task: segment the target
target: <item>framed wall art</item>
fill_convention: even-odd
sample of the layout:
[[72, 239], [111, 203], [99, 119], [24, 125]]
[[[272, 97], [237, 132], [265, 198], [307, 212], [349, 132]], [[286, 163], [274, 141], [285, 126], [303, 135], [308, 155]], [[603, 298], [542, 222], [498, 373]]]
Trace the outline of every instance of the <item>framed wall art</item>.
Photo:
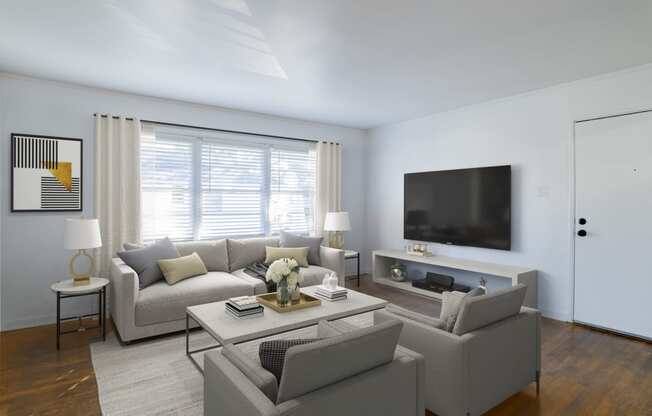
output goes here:
[[82, 139], [35, 135], [13, 133], [11, 137], [11, 212], [44, 212], [67, 211], [82, 211], [82, 193], [83, 149]]

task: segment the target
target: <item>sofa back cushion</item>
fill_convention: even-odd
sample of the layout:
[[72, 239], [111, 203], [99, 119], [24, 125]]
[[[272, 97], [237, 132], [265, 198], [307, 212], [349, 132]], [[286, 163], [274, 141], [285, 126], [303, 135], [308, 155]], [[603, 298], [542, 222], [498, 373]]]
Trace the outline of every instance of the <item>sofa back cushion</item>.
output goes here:
[[186, 256], [196, 252], [202, 260], [208, 271], [221, 271], [228, 272], [229, 268], [227, 240], [225, 239], [214, 241], [199, 241], [177, 242], [175, 245], [181, 256]]
[[321, 265], [320, 252], [320, 248], [322, 240], [322, 237], [312, 237], [302, 236], [282, 231], [280, 233], [280, 247], [309, 247], [308, 259], [308, 263], [312, 265]]
[[392, 361], [403, 324], [398, 320], [392, 320], [374, 326], [353, 331], [337, 336], [303, 345], [293, 346], [287, 350], [277, 399], [277, 404], [284, 402], [374, 368]]
[[452, 332], [458, 335], [462, 335], [480, 328], [513, 316], [519, 313], [524, 300], [525, 294], [527, 288], [523, 283], [515, 286], [491, 292], [485, 295], [473, 297], [466, 297], [463, 301], [460, 308], [459, 314]]
[[241, 269], [251, 264], [264, 261], [266, 256], [266, 246], [279, 247], [279, 242], [278, 238], [271, 237], [260, 237], [262, 238], [238, 239], [228, 239], [227, 242], [228, 252], [229, 270], [233, 271]]

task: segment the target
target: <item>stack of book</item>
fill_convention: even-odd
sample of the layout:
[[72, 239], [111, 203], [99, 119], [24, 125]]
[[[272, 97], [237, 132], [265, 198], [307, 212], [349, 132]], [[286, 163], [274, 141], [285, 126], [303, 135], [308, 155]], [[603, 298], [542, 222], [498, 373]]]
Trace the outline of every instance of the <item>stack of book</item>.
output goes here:
[[259, 304], [257, 298], [254, 296], [242, 296], [240, 297], [230, 298], [225, 304], [225, 310], [235, 317], [240, 318], [257, 316], [263, 314], [264, 310], [263, 306]]
[[335, 289], [331, 289], [324, 286], [320, 285], [315, 292], [314, 295], [319, 298], [330, 301], [336, 301], [343, 300], [347, 298], [347, 289], [342, 287], [337, 286]]

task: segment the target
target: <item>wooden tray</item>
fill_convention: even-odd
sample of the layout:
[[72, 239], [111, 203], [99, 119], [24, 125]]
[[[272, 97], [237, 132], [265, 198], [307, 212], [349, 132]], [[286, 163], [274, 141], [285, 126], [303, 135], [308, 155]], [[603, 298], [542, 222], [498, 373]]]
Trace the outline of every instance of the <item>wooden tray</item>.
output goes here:
[[274, 292], [257, 296], [259, 303], [280, 313], [284, 313], [307, 308], [321, 305], [321, 300], [317, 298], [301, 292], [299, 301], [294, 304], [291, 300], [284, 308], [277, 304], [277, 293]]

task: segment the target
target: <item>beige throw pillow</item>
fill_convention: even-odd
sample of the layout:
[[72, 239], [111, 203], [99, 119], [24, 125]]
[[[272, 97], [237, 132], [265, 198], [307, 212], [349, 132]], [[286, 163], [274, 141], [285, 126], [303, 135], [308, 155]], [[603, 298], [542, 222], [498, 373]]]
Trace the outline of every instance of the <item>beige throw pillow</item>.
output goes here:
[[309, 247], [290, 248], [286, 247], [274, 247], [266, 246], [266, 253], [265, 264], [268, 265], [272, 264], [275, 261], [284, 258], [291, 258], [295, 259], [300, 267], [308, 267], [308, 259]]
[[158, 261], [158, 264], [164, 277], [168, 284], [172, 285], [184, 279], [200, 275], [206, 274], [207, 270], [205, 265], [197, 253], [193, 252], [192, 254], [185, 256], [172, 259], [163, 259]]

